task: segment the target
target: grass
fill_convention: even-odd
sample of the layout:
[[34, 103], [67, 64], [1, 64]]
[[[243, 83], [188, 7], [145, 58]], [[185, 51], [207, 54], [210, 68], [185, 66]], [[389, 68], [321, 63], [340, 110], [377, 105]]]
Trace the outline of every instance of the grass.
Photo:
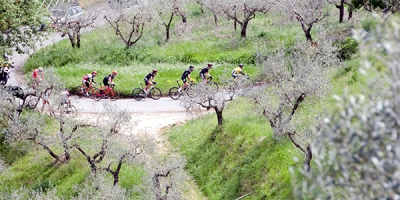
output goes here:
[[[256, 114], [251, 105], [247, 100], [241, 99], [230, 103], [228, 107], [224, 113], [225, 117], [225, 125], [222, 129], [216, 130], [216, 117], [212, 114], [176, 127], [168, 132], [170, 141], [188, 160], [187, 170], [194, 176], [202, 191], [209, 199], [234, 199], [250, 192], [248, 199], [268, 199], [278, 197], [282, 199], [289, 199], [293, 198], [291, 193], [290, 180], [289, 166], [294, 166], [298, 165], [293, 161], [292, 157], [297, 156], [301, 156], [290, 141], [279, 141], [275, 139], [269, 125], [268, 121]], [[212, 138], [211, 133], [215, 133], [216, 137]]]

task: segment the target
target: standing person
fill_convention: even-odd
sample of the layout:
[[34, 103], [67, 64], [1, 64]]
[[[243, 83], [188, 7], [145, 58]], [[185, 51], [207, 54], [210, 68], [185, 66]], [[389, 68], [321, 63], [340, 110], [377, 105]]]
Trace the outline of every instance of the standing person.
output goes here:
[[104, 86], [106, 86], [106, 90], [109, 86], [114, 85], [115, 85], [115, 82], [114, 84], [113, 79], [117, 76], [118, 72], [114, 70], [113, 69], [112, 73], [104, 77], [103, 82]]
[[38, 68], [33, 70], [35, 71], [32, 72], [32, 85], [34, 89], [36, 89], [40, 82], [43, 80], [44, 76], [44, 69], [41, 67]]
[[52, 85], [50, 88], [46, 88], [44, 92], [42, 94], [42, 100], [43, 98], [41, 112], [43, 112], [46, 105], [48, 105], [50, 114], [52, 116], [54, 116], [54, 112], [53, 112], [49, 99], [50, 101], [50, 96], [52, 88]]
[[82, 79], [82, 85], [86, 86], [85, 89], [85, 91], [84, 91], [87, 97], [88, 96], [89, 96], [88, 92], [90, 84], [90, 82], [95, 83], [97, 83], [94, 80], [94, 79], [97, 74], [97, 73], [98, 72], [94, 71], [90, 74], [86, 74]]
[[207, 67], [203, 68], [200, 72], [200, 74], [199, 74], [203, 82], [203, 83], [207, 83], [208, 82], [207, 77], [208, 75], [208, 77], [212, 77], [209, 73], [209, 71], [212, 67], [213, 66], [210, 62], [209, 64], [208, 62]]
[[184, 71], [181, 77], [182, 80], [184, 84], [183, 85], [183, 86], [178, 89], [178, 91], [180, 94], [182, 89], [186, 90], [184, 89], [190, 84], [186, 81], [189, 80], [190, 82], [194, 82], [193, 81], [190, 77], [190, 73], [194, 70], [194, 66], [190, 66], [189, 69]]
[[145, 87], [144, 92], [145, 90], [146, 94], [148, 93], [148, 89], [151, 85], [155, 85], [157, 83], [154, 80], [154, 76], [156, 75], [158, 71], [157, 69], [153, 69], [151, 73], [147, 74], [144, 79]]
[[231, 74], [234, 79], [235, 79], [239, 76], [242, 75], [246, 75], [242, 70], [244, 65], [243, 64], [239, 64], [239, 67], [235, 68], [232, 72], [232, 74]]

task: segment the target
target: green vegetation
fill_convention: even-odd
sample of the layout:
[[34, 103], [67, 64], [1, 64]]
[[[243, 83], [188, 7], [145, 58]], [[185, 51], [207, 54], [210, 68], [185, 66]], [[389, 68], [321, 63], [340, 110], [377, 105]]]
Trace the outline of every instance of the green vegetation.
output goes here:
[[[170, 140], [175, 147], [187, 157], [188, 161], [187, 169], [194, 177], [205, 195], [212, 199], [234, 199], [244, 194], [250, 193], [250, 198], [265, 199], [275, 198], [284, 199], [289, 199], [293, 198], [290, 184], [290, 175], [288, 169], [291, 166], [301, 167], [301, 163], [296, 163], [292, 160], [294, 156], [300, 156], [290, 141], [281, 141], [274, 139], [273, 135], [267, 121], [259, 116], [252, 108], [251, 103], [244, 99], [241, 99], [230, 103], [225, 113], [226, 117], [226, 125], [220, 129], [215, 129], [216, 125], [215, 115], [208, 115], [189, 122], [184, 125], [175, 127], [169, 132]], [[212, 133], [215, 133], [215, 138], [211, 137]]]
[[[195, 65], [194, 78], [209, 61], [215, 64], [210, 73], [218, 80], [218, 76], [228, 73], [239, 63], [245, 63], [244, 71], [255, 78], [258, 69], [255, 63], [255, 54], [258, 47], [265, 47], [271, 53], [283, 46], [288, 48], [299, 38], [303, 37], [299, 24], [293, 23], [282, 26], [271, 25], [271, 17], [266, 16], [256, 18], [249, 26], [247, 39], [232, 37], [226, 33], [225, 37], [205, 31], [206, 27], [197, 27], [192, 30], [193, 35], [187, 36], [164, 43], [150, 32], [128, 51], [107, 26], [82, 35], [82, 49], [72, 49], [67, 39], [37, 51], [23, 67], [28, 79], [32, 70], [39, 67], [54, 67], [62, 77], [62, 81], [70, 88], [80, 85], [83, 75], [94, 70], [98, 71], [97, 82], [102, 82], [103, 77], [116, 69], [119, 73], [115, 80], [118, 89], [124, 96], [129, 96], [133, 88], [137, 87], [147, 73], [156, 68], [160, 71], [155, 78], [163, 94], [167, 94], [170, 87], [175, 86], [182, 72], [190, 65]], [[194, 179], [205, 196], [210, 199], [234, 199], [248, 193], [251, 199], [293, 199], [289, 167], [301, 168], [302, 155], [289, 140], [278, 140], [274, 138], [268, 122], [254, 111], [250, 101], [243, 99], [238, 99], [231, 102], [224, 113], [225, 123], [223, 127], [216, 129], [215, 114], [207, 115], [179, 126], [172, 127], [167, 133], [174, 148], [187, 158], [187, 170]], [[71, 187], [83, 181], [90, 171], [83, 157], [61, 166], [53, 166], [51, 158], [41, 150], [27, 151], [1, 144], [0, 153], [11, 167], [14, 176], [1, 175], [0, 180], [3, 184], [0, 189], [14, 189], [23, 186], [33, 189], [44, 189], [57, 186], [59, 196], [67, 198], [76, 195]], [[352, 57], [357, 44], [349, 38], [342, 42], [344, 59], [350, 59], [346, 68], [332, 74], [334, 81], [332, 91], [325, 99], [314, 99], [300, 108], [300, 116], [313, 117], [316, 110], [322, 110], [330, 107], [332, 94], [340, 94], [343, 87], [350, 85], [357, 91], [357, 84], [364, 84], [357, 74], [358, 60]], [[123, 167], [120, 177], [120, 185], [125, 188], [130, 188], [140, 183], [140, 170], [133, 166]], [[202, 14], [197, 10], [192, 12], [189, 21]], [[227, 30], [219, 30], [218, 34], [224, 34]], [[72, 155], [78, 157], [78, 152]]]

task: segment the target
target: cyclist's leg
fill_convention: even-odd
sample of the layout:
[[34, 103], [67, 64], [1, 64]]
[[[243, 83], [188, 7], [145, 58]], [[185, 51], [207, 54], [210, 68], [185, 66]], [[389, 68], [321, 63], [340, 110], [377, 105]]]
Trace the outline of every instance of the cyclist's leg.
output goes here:
[[89, 86], [89, 82], [85, 81], [84, 83], [85, 87], [85, 92], [84, 90], [85, 94], [88, 94]]

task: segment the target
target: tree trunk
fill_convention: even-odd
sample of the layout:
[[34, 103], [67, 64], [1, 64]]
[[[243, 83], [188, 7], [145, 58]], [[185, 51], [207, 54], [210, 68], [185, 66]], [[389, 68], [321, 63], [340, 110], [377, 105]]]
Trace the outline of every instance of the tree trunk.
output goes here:
[[214, 17], [214, 21], [216, 26], [218, 26], [218, 19], [217, 14], [214, 13], [213, 15]]
[[305, 36], [307, 41], [313, 42], [313, 40], [311, 34], [311, 28], [307, 28], [309, 29], [304, 30]]
[[167, 26], [166, 27], [166, 37], [165, 41], [168, 42], [170, 38], [170, 25], [169, 25]]
[[77, 35], [77, 48], [80, 48], [80, 32], [78, 32]]
[[75, 35], [70, 33], [71, 32], [67, 31], [67, 34], [70, 40], [70, 41], [72, 48], [75, 48]]
[[349, 10], [348, 16], [348, 20], [350, 20], [352, 18], [353, 14], [353, 10]]
[[[234, 21], [233, 19], [234, 25], [234, 29], [236, 33], [237, 30], [237, 23], [235, 19]], [[235, 10], [234, 17], [236, 19], [236, 12]]]
[[187, 19], [185, 14], [181, 14], [180, 17], [181, 15], [182, 23], [186, 24], [187, 23]]
[[222, 110], [215, 109], [215, 110], [217, 117], [218, 122], [218, 126], [222, 126], [223, 122], [223, 115]]
[[339, 10], [339, 23], [343, 23], [344, 13], [344, 0], [341, 0], [341, 4], [336, 6]]
[[246, 34], [247, 28], [249, 21], [248, 20], [244, 20], [242, 25], [241, 28], [241, 36], [242, 38], [246, 38]]

